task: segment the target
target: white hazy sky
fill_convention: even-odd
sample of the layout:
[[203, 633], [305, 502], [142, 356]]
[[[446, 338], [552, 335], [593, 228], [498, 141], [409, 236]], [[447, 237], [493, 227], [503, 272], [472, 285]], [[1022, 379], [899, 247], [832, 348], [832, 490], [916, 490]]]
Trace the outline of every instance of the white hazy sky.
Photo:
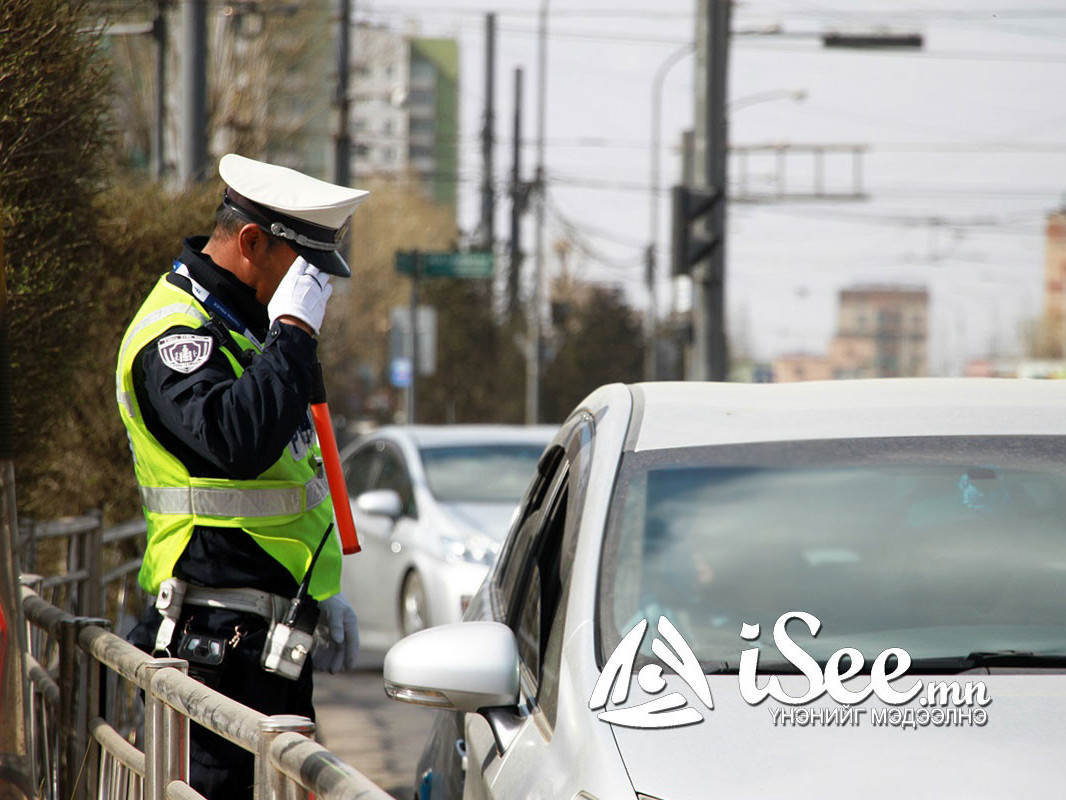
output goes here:
[[[824, 50], [816, 40], [749, 35], [734, 37], [730, 68], [730, 101], [767, 91], [803, 90], [803, 102], [784, 99], [750, 105], [732, 115], [730, 137], [733, 145], [779, 143], [851, 143], [868, 145], [863, 180], [868, 199], [860, 202], [731, 204], [727, 256], [727, 302], [732, 340], [762, 358], [788, 352], [824, 352], [835, 328], [836, 291], [856, 283], [927, 285], [932, 297], [930, 365], [934, 374], [958, 374], [969, 357], [1020, 350], [1019, 323], [1041, 306], [1045, 215], [1062, 204], [1066, 187], [1066, 0], [745, 0], [734, 6], [734, 31], [779, 23], [787, 32], [855, 31], [881, 26], [923, 32], [926, 46], [917, 53]], [[549, 183], [549, 242], [570, 233], [585, 253], [574, 265], [586, 280], [623, 285], [634, 306], [644, 306], [642, 249], [650, 239], [651, 79], [662, 62], [695, 36], [694, 0], [554, 0], [550, 18], [546, 166]], [[415, 18], [423, 35], [455, 36], [461, 41], [460, 222], [472, 230], [478, 214], [485, 11], [498, 12], [497, 137], [496, 177], [502, 189], [509, 174], [513, 69], [525, 67], [524, 175], [531, 178], [534, 160], [537, 0], [356, 0], [358, 17], [400, 28]], [[681, 171], [677, 145], [681, 130], [692, 127], [695, 59], [690, 56], [670, 71], [663, 94], [663, 186], [677, 182]], [[660, 197], [660, 308], [667, 308], [672, 292], [666, 277], [669, 231], [668, 196]], [[768, 159], [750, 162], [750, 185], [765, 190], [773, 188], [774, 162]], [[809, 168], [797, 157], [789, 163], [789, 186], [810, 187]], [[508, 236], [508, 201], [500, 197], [497, 237]], [[526, 249], [532, 254], [531, 215], [526, 220]], [[549, 256], [549, 275], [559, 267]]]

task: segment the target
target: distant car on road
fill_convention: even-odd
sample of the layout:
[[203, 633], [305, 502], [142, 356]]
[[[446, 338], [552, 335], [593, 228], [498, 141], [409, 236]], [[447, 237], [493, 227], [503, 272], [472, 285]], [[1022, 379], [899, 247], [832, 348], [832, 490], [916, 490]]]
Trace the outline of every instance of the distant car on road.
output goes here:
[[552, 426], [455, 425], [449, 426], [387, 426], [349, 446], [342, 457], [352, 509], [363, 552], [343, 560], [342, 589], [358, 614], [362, 646], [371, 651], [383, 651], [402, 636], [432, 625], [459, 621], [497, 554], [523, 491], [535, 474], [536, 463], [556, 429]]
[[1066, 382], [923, 379], [768, 385], [714, 384], [611, 385], [589, 396], [563, 424], [541, 460], [499, 559], [461, 623], [423, 631], [394, 645], [383, 664], [386, 692], [398, 699], [442, 708], [415, 779], [418, 798], [699, 800], [721, 797], [1059, 797], [1066, 775], [1061, 756], [1066, 718]]

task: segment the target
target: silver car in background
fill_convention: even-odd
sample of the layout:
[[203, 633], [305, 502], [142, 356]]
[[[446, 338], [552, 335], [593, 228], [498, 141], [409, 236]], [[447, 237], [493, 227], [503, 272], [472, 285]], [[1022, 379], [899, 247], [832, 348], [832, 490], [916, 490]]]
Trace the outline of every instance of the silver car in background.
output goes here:
[[363, 552], [343, 560], [342, 589], [358, 614], [362, 648], [382, 652], [402, 636], [429, 626], [459, 621], [495, 559], [522, 493], [533, 477], [539, 457], [557, 428], [549, 426], [459, 425], [446, 426], [387, 426], [349, 446], [342, 457], [352, 510]]

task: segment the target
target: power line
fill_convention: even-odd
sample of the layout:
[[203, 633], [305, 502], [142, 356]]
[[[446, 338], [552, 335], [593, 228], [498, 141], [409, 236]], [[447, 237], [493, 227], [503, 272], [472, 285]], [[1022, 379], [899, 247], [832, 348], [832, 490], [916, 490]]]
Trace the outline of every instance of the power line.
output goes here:
[[[866, 57], [878, 56], [896, 58], [974, 61], [1056, 64], [1066, 64], [1066, 56], [1046, 54], [1000, 51], [941, 51], [919, 50], [910, 51], [879, 49], [868, 49], [849, 51], [842, 49], [833, 49], [833, 53], [859, 53]], [[760, 51], [786, 52], [797, 54], [818, 54], [823, 55], [828, 51], [788, 45], [742, 40], [736, 42], [749, 50]]]
[[911, 7], [896, 10], [878, 9], [834, 9], [811, 6], [806, 10], [787, 11], [787, 17], [803, 17], [810, 18], [835, 17], [842, 20], [915, 20], [978, 20], [1066, 18], [1066, 10], [1061, 7], [1005, 8], [1001, 6], [995, 9], [959, 9], [931, 7]]
[[643, 250], [646, 246], [646, 241], [631, 239], [625, 236], [589, 224], [585, 222], [575, 223], [550, 199], [548, 207], [550, 213], [563, 224], [574, 230], [617, 245], [633, 249]]
[[[644, 263], [642, 257], [632, 261], [621, 261], [606, 255], [586, 239], [586, 235], [591, 229], [587, 225], [575, 223], [567, 218], [554, 203], [549, 202], [548, 209], [554, 220], [562, 226], [572, 244], [587, 257], [598, 264], [612, 270], [630, 275]], [[600, 232], [600, 237], [621, 245], [629, 247], [643, 247], [640, 245], [632, 245], [621, 242], [610, 234], [605, 235]]]
[[[1006, 8], [1000, 7], [994, 10], [969, 9], [965, 10], [933, 7], [901, 9], [897, 11], [880, 9], [874, 10], [836, 9], [806, 4], [808, 9], [787, 12], [784, 16], [813, 18], [834, 17], [838, 19], [868, 19], [882, 20], [887, 18], [908, 19], [977, 20], [1065, 18], [1066, 10], [1060, 7]], [[489, 10], [501, 16], [533, 17], [539, 12], [534, 8], [504, 9], [433, 5], [389, 6], [383, 5], [365, 9], [365, 13], [482, 17]], [[655, 10], [600, 6], [552, 9], [552, 17], [565, 17], [659, 19], [673, 18], [694, 19], [692, 10], [670, 9]], [[744, 7], [737, 9], [741, 14], [745, 11]]]
[[[431, 15], [453, 17], [458, 16], [483, 17], [486, 12], [491, 11], [500, 16], [536, 17], [538, 10], [534, 8], [504, 9], [475, 8], [433, 5], [427, 6], [389, 6], [374, 6], [364, 9], [364, 13], [374, 13], [392, 15]], [[694, 15], [691, 10], [658, 10], [623, 8], [618, 7], [612, 8], [568, 8], [552, 8], [551, 17], [608, 17], [612, 19], [626, 18], [643, 19], [662, 19], [666, 18], [693, 19]]]
[[[901, 141], [868, 141], [861, 144], [870, 152], [951, 153], [1055, 154], [1066, 153], [1066, 144], [1048, 143], [957, 141]], [[545, 146], [553, 148], [592, 149], [619, 149], [648, 150], [652, 145], [649, 139], [616, 139], [605, 137], [584, 136], [580, 137], [548, 139]], [[371, 133], [360, 130], [358, 134], [360, 142], [376, 145], [393, 145], [408, 144], [411, 136], [400, 133]], [[477, 143], [478, 137], [472, 133], [446, 136], [436, 136], [435, 141], [437, 145], [451, 146], [472, 145]], [[496, 137], [495, 141], [499, 147], [510, 147], [513, 141], [506, 137]], [[530, 148], [537, 144], [533, 141], [523, 140], [519, 146]], [[675, 152], [680, 150], [680, 145], [668, 144], [664, 148]], [[777, 147], [779, 144], [768, 144], [767, 148]], [[832, 114], [823, 109], [818, 109], [823, 113]], [[797, 143], [788, 143], [794, 147]]]
[[[1001, 51], [952, 51], [867, 49], [852, 51], [835, 48], [833, 52], [906, 58], [975, 61], [1030, 63], [1066, 64], [1066, 56], [1036, 53]], [[549, 31], [549, 38], [583, 41], [601, 41], [625, 44], [680, 45], [691, 43], [688, 38], [620, 33], [610, 33], [591, 31], [565, 30], [554, 28]], [[732, 36], [733, 42], [754, 50], [767, 50], [797, 53], [825, 53], [821, 48], [814, 49], [767, 41], [772, 35], [764, 37]], [[498, 31], [512, 34], [534, 36], [540, 35], [538, 29], [531, 27], [499, 26]], [[816, 32], [800, 32], [792, 35], [815, 39], [821, 35]], [[1052, 15], [1042, 15], [1066, 18], [1066, 10]], [[882, 14], [875, 15], [878, 20], [883, 20], [890, 15]], [[827, 11], [818, 16], [828, 16], [836, 13]], [[778, 36], [787, 37], [791, 35], [787, 32], [781, 32]], [[474, 13], [464, 9], [455, 13]], [[366, 14], [374, 14], [375, 10], [366, 10]], [[398, 10], [391, 14], [404, 13]]]

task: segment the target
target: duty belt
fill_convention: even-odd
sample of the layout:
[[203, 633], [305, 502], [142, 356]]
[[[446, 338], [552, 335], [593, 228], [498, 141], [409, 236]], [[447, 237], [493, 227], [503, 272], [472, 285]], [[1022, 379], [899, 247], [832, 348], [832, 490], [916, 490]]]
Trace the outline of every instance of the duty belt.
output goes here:
[[269, 621], [277, 620], [291, 603], [291, 599], [264, 591], [248, 588], [212, 588], [193, 586], [187, 586], [184, 601], [188, 604], [255, 614]]
[[268, 517], [298, 514], [321, 504], [329, 494], [328, 483], [324, 478], [316, 476], [302, 486], [294, 486], [283, 488], [246, 489], [208, 487], [139, 487], [145, 511], [163, 514], [181, 514], [208, 517]]
[[174, 577], [162, 582], [155, 606], [162, 616], [155, 644], [155, 651], [166, 651], [172, 640], [174, 631], [184, 604], [223, 609], [258, 615], [271, 622], [281, 619], [291, 602], [289, 598], [264, 591], [248, 588], [219, 588], [192, 586]]

